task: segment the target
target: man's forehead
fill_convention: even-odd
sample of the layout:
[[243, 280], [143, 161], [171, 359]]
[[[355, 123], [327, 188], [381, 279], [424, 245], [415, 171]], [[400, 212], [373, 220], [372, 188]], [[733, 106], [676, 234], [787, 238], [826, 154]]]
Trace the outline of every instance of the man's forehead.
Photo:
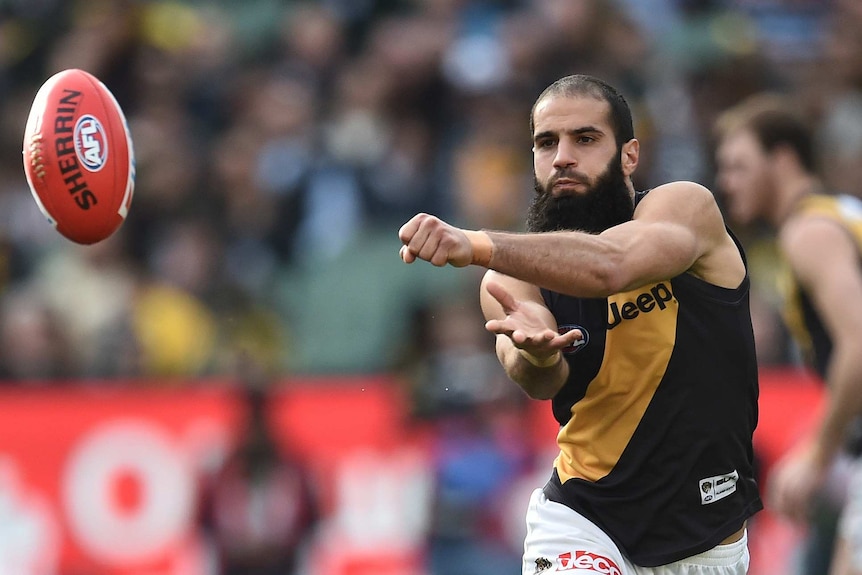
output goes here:
[[534, 114], [534, 123], [536, 132], [566, 128], [571, 129], [589, 125], [605, 130], [610, 131], [609, 112], [609, 105], [605, 100], [587, 95], [549, 95], [537, 103]]
[[759, 151], [760, 147], [759, 143], [755, 135], [751, 130], [744, 127], [741, 127], [726, 133], [719, 144], [719, 150], [724, 152], [741, 150], [747, 153], [754, 151]]

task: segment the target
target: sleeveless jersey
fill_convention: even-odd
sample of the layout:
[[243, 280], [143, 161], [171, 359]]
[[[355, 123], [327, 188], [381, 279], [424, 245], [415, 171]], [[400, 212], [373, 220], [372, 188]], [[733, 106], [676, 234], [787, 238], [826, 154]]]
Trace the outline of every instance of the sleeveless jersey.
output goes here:
[[[802, 288], [791, 271], [785, 265], [785, 272], [781, 274], [779, 290], [784, 296], [784, 320], [793, 338], [797, 343], [806, 362], [824, 381], [834, 344], [819, 314], [814, 307], [811, 298]], [[821, 217], [833, 221], [848, 233], [853, 240], [860, 255], [859, 265], [862, 265], [862, 200], [854, 196], [844, 195], [827, 195], [815, 194], [804, 197], [795, 208], [794, 214], [812, 217]], [[844, 446], [845, 453], [855, 457], [862, 455], [862, 417], [857, 416], [851, 425]]]
[[708, 550], [738, 530], [744, 520], [762, 508], [753, 467], [752, 436], [757, 423], [758, 375], [749, 308], [749, 276], [734, 290], [711, 285], [687, 273], [607, 298], [576, 298], [542, 289], [543, 296], [562, 331], [576, 327], [582, 330], [585, 339], [563, 353], [570, 366], [570, 377], [551, 403], [560, 428], [557, 439], [560, 450], [551, 479], [544, 490], [548, 498], [576, 510], [606, 532], [635, 565], [647, 566], [663, 565]]
[[[832, 350], [832, 341], [819, 315], [813, 307], [810, 297], [800, 286], [790, 271], [782, 273], [780, 289], [784, 296], [785, 305], [783, 314], [785, 322], [792, 336], [799, 346], [806, 360], [821, 377], [825, 377], [826, 370]], [[845, 195], [811, 195], [803, 198], [797, 206], [794, 213], [800, 215], [822, 217], [835, 222], [849, 233], [857, 247], [857, 251], [862, 255], [862, 200], [853, 196]]]

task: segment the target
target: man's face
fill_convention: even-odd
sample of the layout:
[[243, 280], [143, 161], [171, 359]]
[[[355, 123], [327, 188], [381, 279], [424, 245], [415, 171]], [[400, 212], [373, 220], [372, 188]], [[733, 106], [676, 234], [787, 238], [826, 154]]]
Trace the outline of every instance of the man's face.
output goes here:
[[598, 233], [612, 226], [631, 219], [633, 211], [632, 196], [621, 161], [621, 157], [609, 119], [609, 106], [605, 101], [588, 97], [572, 97], [552, 96], [537, 104], [534, 116], [534, 172], [536, 193], [527, 217], [527, 226], [530, 231], [548, 231], [572, 229]]
[[717, 150], [717, 183], [726, 205], [729, 218], [735, 223], [741, 225], [751, 224], [764, 215], [771, 197], [772, 183], [769, 175], [770, 169], [770, 158], [750, 131], [741, 130], [729, 134], [721, 141]]

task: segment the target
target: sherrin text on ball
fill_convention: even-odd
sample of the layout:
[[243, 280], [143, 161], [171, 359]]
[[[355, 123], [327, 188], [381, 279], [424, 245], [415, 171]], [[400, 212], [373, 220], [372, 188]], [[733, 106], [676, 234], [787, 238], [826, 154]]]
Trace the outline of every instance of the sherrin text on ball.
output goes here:
[[106, 239], [118, 229], [127, 216], [133, 196], [135, 180], [135, 160], [131, 135], [123, 112], [110, 90], [92, 74], [80, 69], [67, 69], [52, 76], [40, 87], [34, 99], [26, 125], [23, 144], [23, 161], [26, 178], [36, 203], [51, 224], [65, 237], [80, 244], [92, 244]]

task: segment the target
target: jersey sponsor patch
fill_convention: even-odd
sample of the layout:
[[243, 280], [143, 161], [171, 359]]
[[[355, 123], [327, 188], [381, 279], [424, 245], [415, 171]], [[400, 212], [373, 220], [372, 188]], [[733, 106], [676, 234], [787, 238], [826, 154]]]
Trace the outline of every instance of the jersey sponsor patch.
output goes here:
[[647, 314], [654, 311], [662, 311], [669, 307], [669, 302], [677, 303], [670, 287], [664, 282], [659, 282], [648, 290], [638, 293], [629, 292], [618, 294], [608, 298], [608, 311], [610, 316], [607, 322], [607, 329], [611, 330], [620, 325], [623, 321], [632, 320], [643, 314]]
[[710, 504], [727, 497], [736, 492], [739, 475], [735, 469], [733, 472], [727, 474], [709, 477], [700, 480], [699, 485], [702, 505]]

